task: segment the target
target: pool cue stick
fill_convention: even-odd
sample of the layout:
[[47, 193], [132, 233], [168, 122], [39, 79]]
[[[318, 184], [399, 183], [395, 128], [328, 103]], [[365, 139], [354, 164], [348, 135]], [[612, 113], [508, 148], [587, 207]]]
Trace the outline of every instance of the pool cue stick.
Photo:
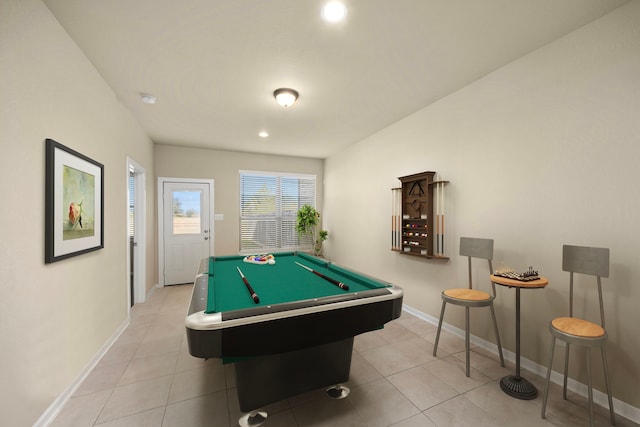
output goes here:
[[392, 224], [391, 223], [392, 233], [391, 237], [392, 241], [392, 249], [396, 249], [396, 238], [395, 223], [396, 225], [395, 211], [394, 213], [391, 220]]
[[401, 250], [402, 248], [402, 190], [396, 190], [396, 198], [395, 202], [396, 216], [396, 222], [395, 226], [396, 240], [395, 245], [397, 250]]
[[399, 229], [398, 225], [399, 221], [398, 196], [397, 197], [398, 189], [392, 189], [392, 249], [399, 249], [400, 245], [399, 244], [399, 237], [398, 239]]
[[435, 202], [435, 228], [434, 232], [435, 236], [435, 254], [439, 256], [440, 250], [440, 231], [439, 227], [440, 227], [439, 204], [439, 189], [440, 191], [439, 183], [436, 182], [435, 189], [436, 193]]
[[397, 197], [396, 206], [397, 211], [398, 209], [398, 214], [396, 220], [396, 245], [398, 248], [398, 250], [402, 250], [402, 189], [399, 189], [396, 193], [396, 199]]
[[240, 267], [236, 267], [251, 297], [256, 304], [259, 303], [259, 298], [255, 291], [253, 289], [248, 281], [242, 272], [239, 268]]
[[394, 194], [392, 194], [392, 205], [391, 212], [392, 210], [391, 221], [391, 231], [392, 249], [395, 249], [395, 207], [394, 209], [395, 202], [394, 204], [395, 200]]
[[344, 290], [349, 290], [349, 286], [345, 284], [329, 277], [323, 274], [304, 265], [294, 261], [296, 264], [311, 272], [328, 281], [335, 285]]
[[439, 206], [440, 198], [440, 184], [436, 182], [436, 191], [435, 214], [435, 218], [436, 224], [435, 233], [436, 247], [435, 254], [438, 255], [440, 254], [440, 213]]
[[400, 231], [399, 222], [399, 216], [400, 214], [398, 206], [398, 191], [396, 190], [394, 194], [394, 202], [393, 200], [395, 214], [393, 227], [394, 231], [394, 236], [393, 247], [396, 249], [400, 249], [399, 237]]
[[439, 228], [438, 226], [439, 236], [438, 240], [439, 242], [439, 246], [438, 255], [443, 255], [443, 244], [444, 246], [443, 237], [444, 232], [443, 227], [443, 219], [444, 221], [442, 205], [443, 197], [443, 183], [438, 184], [439, 189], [438, 194], [438, 201], [439, 223]]
[[439, 202], [440, 222], [440, 228], [439, 226], [440, 234], [440, 255], [444, 255], [444, 239], [445, 235], [444, 222], [445, 218], [444, 205], [444, 181], [440, 185], [440, 198]]
[[440, 195], [439, 203], [440, 221], [441, 221], [439, 229], [440, 233], [440, 255], [444, 255], [444, 233], [445, 235], [444, 226], [444, 184], [442, 181], [440, 184], [440, 192], [439, 197]]

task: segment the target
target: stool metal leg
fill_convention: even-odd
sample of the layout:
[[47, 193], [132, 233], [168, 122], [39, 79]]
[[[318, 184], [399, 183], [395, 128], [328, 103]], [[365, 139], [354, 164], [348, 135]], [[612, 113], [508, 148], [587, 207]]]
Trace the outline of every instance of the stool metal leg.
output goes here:
[[470, 331], [469, 333], [470, 327], [470, 307], [466, 306], [465, 309], [465, 342], [466, 364], [466, 376], [470, 378]]
[[569, 358], [570, 346], [569, 342], [566, 342], [565, 355], [564, 373], [563, 390], [563, 399], [567, 401], [567, 388], [568, 370]]
[[609, 409], [611, 421], [611, 425], [615, 427], [615, 417], [613, 405], [612, 394], [609, 382], [609, 377], [607, 365], [605, 346], [603, 345], [601, 348], [601, 352], [603, 364], [604, 372], [605, 385], [607, 390], [609, 405]]
[[593, 416], [593, 399], [592, 382], [591, 367], [590, 348], [586, 348], [586, 357], [588, 388], [588, 403], [589, 419], [589, 423], [590, 427], [594, 427]]
[[545, 383], [543, 398], [541, 413], [541, 418], [545, 419], [545, 414], [549, 388], [552, 365], [555, 347], [556, 337], [552, 335], [552, 340], [547, 367], [548, 366]]
[[443, 300], [442, 304], [440, 317], [438, 325], [436, 337], [434, 345], [433, 354], [434, 357], [436, 357], [440, 334], [444, 316], [446, 304], [446, 301]]

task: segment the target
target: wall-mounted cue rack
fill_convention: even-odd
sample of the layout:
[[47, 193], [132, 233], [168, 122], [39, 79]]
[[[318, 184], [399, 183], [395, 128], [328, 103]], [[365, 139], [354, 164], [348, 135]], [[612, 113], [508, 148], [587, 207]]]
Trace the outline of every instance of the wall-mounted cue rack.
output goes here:
[[423, 172], [416, 174], [400, 177], [401, 187], [392, 188], [392, 250], [397, 251], [402, 254], [420, 256], [432, 259], [447, 259], [445, 243], [445, 188], [448, 181], [436, 180], [436, 172]]

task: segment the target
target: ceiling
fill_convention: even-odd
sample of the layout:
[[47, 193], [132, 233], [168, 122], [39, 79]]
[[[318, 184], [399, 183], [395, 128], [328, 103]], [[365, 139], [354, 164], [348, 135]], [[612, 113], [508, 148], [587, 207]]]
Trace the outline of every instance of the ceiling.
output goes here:
[[[498, 68], [603, 15], [628, 0], [343, 0], [349, 10], [345, 21], [330, 25], [320, 18], [321, 0], [42, 0], [155, 143], [317, 158], [327, 157], [463, 87]], [[287, 109], [276, 104], [272, 92], [279, 87], [292, 87], [301, 93], [298, 102]], [[141, 102], [140, 93], [150, 93], [158, 99], [154, 106]], [[271, 135], [267, 139], [257, 136], [263, 129]]]

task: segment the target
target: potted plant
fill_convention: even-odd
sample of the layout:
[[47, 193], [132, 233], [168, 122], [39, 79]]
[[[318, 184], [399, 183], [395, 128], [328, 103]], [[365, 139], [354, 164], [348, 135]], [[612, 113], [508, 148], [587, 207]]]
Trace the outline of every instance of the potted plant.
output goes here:
[[322, 230], [317, 231], [317, 227], [320, 219], [320, 215], [314, 207], [309, 205], [304, 205], [298, 210], [297, 214], [296, 229], [300, 236], [309, 236], [313, 244], [313, 251], [314, 255], [320, 255], [322, 251], [322, 242], [328, 238], [328, 231]]
[[322, 242], [327, 239], [328, 235], [329, 234], [327, 230], [320, 230], [314, 244], [314, 255], [319, 256], [322, 254]]

